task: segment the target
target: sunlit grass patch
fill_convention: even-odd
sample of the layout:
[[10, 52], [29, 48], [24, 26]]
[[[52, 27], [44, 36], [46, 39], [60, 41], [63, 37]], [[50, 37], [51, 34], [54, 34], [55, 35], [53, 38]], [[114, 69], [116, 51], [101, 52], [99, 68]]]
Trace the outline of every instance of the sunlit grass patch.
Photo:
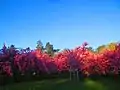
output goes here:
[[95, 81], [91, 79], [87, 79], [89, 78], [85, 79], [84, 83], [87, 89], [90, 90], [107, 90], [107, 89], [101, 82]]

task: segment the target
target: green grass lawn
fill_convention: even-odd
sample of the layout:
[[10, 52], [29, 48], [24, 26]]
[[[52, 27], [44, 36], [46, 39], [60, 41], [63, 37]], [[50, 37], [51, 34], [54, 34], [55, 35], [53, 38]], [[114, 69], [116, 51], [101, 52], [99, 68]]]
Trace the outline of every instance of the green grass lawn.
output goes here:
[[78, 80], [73, 80], [71, 81], [68, 79], [63, 78], [59, 79], [55, 79], [43, 80], [39, 81], [27, 82], [18, 83], [10, 84], [6, 86], [2, 87], [0, 87], [0, 90], [120, 90], [120, 81], [119, 77], [118, 79], [113, 78], [101, 77], [101, 78], [94, 80], [89, 78], [82, 80], [76, 81]]

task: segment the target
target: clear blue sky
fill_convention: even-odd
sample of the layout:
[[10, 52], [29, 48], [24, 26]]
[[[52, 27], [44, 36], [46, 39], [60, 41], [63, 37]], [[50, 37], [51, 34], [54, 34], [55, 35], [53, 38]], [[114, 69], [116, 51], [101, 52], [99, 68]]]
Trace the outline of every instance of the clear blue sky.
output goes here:
[[110, 42], [115, 42], [120, 40], [120, 1], [118, 0], [0, 0], [0, 47], [2, 46], [5, 41], [8, 45], [13, 44], [17, 47], [21, 47], [24, 48], [29, 46], [34, 49], [36, 45], [36, 41], [40, 39], [43, 42], [44, 46], [46, 42], [49, 41], [53, 44], [55, 48], [73, 48], [80, 45], [85, 41], [87, 41], [90, 45], [91, 46], [96, 47], [102, 44], [106, 44]]

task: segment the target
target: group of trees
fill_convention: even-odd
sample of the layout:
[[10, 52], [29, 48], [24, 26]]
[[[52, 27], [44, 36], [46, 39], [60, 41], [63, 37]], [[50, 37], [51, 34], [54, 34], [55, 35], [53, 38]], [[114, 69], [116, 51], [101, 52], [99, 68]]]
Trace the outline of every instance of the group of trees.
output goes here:
[[[119, 74], [120, 66], [120, 44], [118, 43], [112, 43], [98, 47], [96, 50], [92, 49], [92, 47], [88, 47], [88, 45], [89, 44], [85, 43], [82, 45], [73, 49], [66, 49], [58, 53], [59, 49], [54, 49], [52, 45], [48, 42], [45, 47], [43, 45], [41, 41], [39, 40], [37, 43], [36, 49], [31, 51], [29, 47], [25, 49], [20, 49], [20, 50], [14, 47], [16, 46], [12, 45], [10, 47], [6, 47], [4, 44], [3, 48], [0, 51], [0, 75], [5, 75], [15, 77], [18, 75], [28, 75], [26, 74], [34, 75], [47, 74], [57, 73], [59, 72], [66, 71], [68, 72], [70, 68], [70, 67], [79, 69], [80, 72], [83, 72], [81, 73], [88, 76], [90, 75], [97, 74], [101, 75], [112, 74]], [[58, 52], [57, 53], [57, 54], [54, 53]]]
[[49, 43], [51, 42], [47, 42], [45, 48], [43, 45], [41, 41], [39, 39], [37, 42], [37, 46], [36, 47], [37, 49], [42, 51], [43, 52], [47, 53], [48, 55], [52, 56], [57, 52], [61, 49], [54, 49], [53, 45], [51, 44]]

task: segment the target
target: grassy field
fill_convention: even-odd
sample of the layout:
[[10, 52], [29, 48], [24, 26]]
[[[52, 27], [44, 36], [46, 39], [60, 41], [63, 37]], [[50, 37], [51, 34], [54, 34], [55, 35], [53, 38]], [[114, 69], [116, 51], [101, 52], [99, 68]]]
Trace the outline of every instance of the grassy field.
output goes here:
[[100, 78], [95, 80], [88, 78], [87, 78], [83, 80], [78, 80], [80, 81], [75, 80], [69, 81], [71, 80], [63, 78], [59, 79], [53, 79], [45, 80], [30, 82], [26, 82], [11, 84], [8, 85], [3, 87], [0, 87], [0, 90], [120, 90], [120, 79], [118, 78], [112, 78], [102, 77]]

